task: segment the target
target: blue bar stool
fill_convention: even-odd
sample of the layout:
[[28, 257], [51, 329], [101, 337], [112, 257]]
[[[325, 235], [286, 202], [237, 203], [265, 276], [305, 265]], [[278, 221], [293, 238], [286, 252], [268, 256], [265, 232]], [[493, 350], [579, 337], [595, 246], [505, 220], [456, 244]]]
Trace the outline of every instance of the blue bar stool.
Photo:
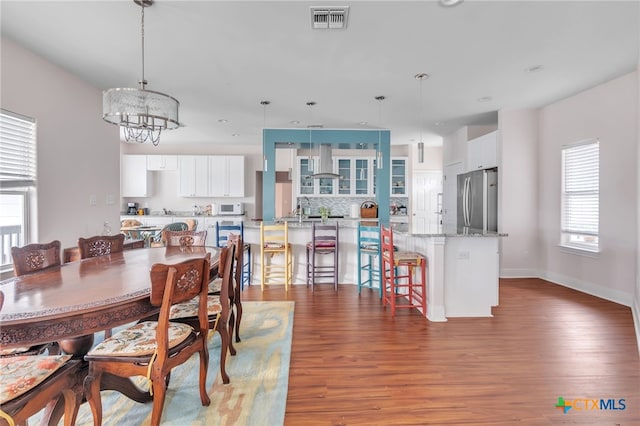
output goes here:
[[381, 299], [383, 292], [380, 273], [381, 267], [380, 227], [377, 222], [369, 221], [361, 221], [358, 225], [358, 293], [360, 294], [362, 287], [374, 288], [378, 288]]
[[[216, 247], [226, 247], [229, 233], [239, 234], [241, 239], [244, 242], [244, 230], [243, 221], [238, 224], [231, 222], [221, 221], [223, 222], [216, 222], [215, 234]], [[243, 256], [242, 275], [242, 279], [240, 285], [241, 290], [243, 290], [245, 282], [250, 286], [251, 268], [251, 244], [243, 243], [243, 248], [247, 255], [248, 256]]]

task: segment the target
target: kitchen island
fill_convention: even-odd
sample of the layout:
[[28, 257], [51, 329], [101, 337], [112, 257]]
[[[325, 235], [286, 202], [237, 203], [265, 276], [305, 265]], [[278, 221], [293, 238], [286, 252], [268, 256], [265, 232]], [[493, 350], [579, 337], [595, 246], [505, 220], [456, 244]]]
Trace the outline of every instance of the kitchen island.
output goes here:
[[[455, 229], [446, 229], [436, 233], [422, 234], [413, 234], [399, 227], [394, 230], [394, 244], [401, 250], [418, 251], [428, 258], [427, 287], [427, 318], [432, 321], [446, 321], [448, 317], [488, 317], [492, 315], [491, 308], [498, 305], [499, 239], [507, 234], [492, 232], [477, 232], [470, 230], [459, 232]], [[339, 225], [339, 245], [340, 249], [339, 280], [340, 284], [357, 284], [357, 230], [359, 218], [336, 219]], [[311, 239], [312, 221], [306, 220], [301, 222], [289, 221], [289, 240], [293, 249], [293, 285], [306, 285], [306, 245]], [[245, 222], [245, 242], [255, 245], [253, 253], [259, 253], [260, 235], [260, 222]], [[253, 255], [252, 283], [259, 284], [260, 270], [260, 262], [259, 255]], [[319, 261], [331, 261], [320, 256]]]
[[407, 231], [394, 230], [394, 243], [401, 250], [418, 251], [428, 258], [427, 299], [427, 318], [432, 321], [445, 321], [450, 317], [492, 317], [492, 307], [498, 306], [499, 276], [499, 239], [508, 235], [503, 233], [478, 231], [470, 229], [460, 230], [449, 228], [437, 233], [421, 234], [413, 234]]

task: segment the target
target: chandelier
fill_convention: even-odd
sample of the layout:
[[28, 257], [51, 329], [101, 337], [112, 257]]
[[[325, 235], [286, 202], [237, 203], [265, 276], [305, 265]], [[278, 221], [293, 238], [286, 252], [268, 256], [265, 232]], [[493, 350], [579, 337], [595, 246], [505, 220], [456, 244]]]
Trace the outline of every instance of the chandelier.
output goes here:
[[127, 142], [135, 141], [141, 143], [151, 141], [156, 147], [159, 143], [162, 130], [170, 130], [178, 128], [180, 124], [178, 116], [179, 101], [169, 95], [156, 91], [146, 90], [147, 81], [144, 76], [144, 8], [152, 5], [154, 0], [132, 0], [141, 7], [142, 71], [142, 77], [139, 83], [139, 88], [111, 88], [103, 92], [103, 119], [112, 124], [120, 126], [121, 132]]

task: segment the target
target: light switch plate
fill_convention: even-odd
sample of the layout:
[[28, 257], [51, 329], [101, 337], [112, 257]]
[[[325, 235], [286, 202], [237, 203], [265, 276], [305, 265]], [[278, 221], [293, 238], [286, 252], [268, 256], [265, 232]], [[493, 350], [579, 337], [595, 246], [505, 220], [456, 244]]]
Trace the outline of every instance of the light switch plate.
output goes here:
[[95, 206], [96, 204], [97, 206], [97, 196], [93, 194], [89, 196], [89, 205]]

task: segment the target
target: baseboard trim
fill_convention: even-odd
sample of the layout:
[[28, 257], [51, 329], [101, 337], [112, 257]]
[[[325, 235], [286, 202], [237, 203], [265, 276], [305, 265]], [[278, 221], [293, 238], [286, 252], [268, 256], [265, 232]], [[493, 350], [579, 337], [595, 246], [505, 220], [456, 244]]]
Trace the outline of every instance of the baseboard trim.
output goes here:
[[508, 269], [501, 269], [499, 274], [500, 278], [540, 278], [540, 274], [538, 270], [531, 269], [506, 268]]
[[544, 272], [538, 277], [544, 280], [597, 297], [629, 307], [633, 307], [633, 296], [613, 289], [603, 287], [595, 284], [559, 274], [554, 273]]

